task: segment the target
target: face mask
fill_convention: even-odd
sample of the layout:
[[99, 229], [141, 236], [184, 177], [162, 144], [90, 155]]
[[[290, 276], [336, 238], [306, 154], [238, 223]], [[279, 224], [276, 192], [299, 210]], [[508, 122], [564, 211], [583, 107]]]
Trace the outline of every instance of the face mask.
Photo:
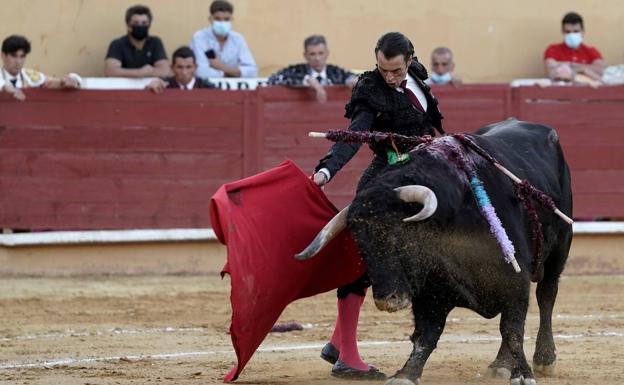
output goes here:
[[567, 46], [572, 49], [577, 49], [581, 44], [583, 39], [582, 34], [582, 32], [572, 32], [564, 35], [564, 41]]
[[132, 26], [131, 36], [135, 39], [138, 40], [144, 40], [148, 35], [149, 26]]
[[451, 73], [449, 72], [442, 75], [440, 75], [434, 72], [432, 72], [430, 76], [431, 79], [433, 83], [438, 84], [446, 84], [450, 82], [452, 78]]
[[212, 29], [216, 36], [224, 36], [228, 34], [230, 32], [231, 28], [231, 21], [215, 21], [213, 22], [212, 23]]

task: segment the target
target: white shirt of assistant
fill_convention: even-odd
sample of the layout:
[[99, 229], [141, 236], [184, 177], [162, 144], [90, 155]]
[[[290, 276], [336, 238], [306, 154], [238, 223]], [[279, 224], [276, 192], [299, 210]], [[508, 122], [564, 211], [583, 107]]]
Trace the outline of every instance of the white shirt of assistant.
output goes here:
[[0, 86], [0, 90], [3, 88], [5, 84], [13, 84], [12, 80], [16, 80], [14, 87], [19, 89], [26, 88], [41, 87], [45, 82], [46, 78], [44, 74], [40, 72], [34, 70], [28, 69], [23, 69], [19, 72], [17, 76], [12, 76], [9, 72], [2, 68], [1, 73]]

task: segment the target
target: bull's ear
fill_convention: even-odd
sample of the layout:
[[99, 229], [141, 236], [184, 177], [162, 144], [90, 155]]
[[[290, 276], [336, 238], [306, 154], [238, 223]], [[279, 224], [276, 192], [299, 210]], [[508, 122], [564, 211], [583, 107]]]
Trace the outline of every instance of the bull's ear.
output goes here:
[[404, 222], [422, 221], [430, 217], [435, 213], [438, 204], [436, 194], [429, 188], [422, 185], [409, 185], [395, 188], [398, 194], [398, 197], [402, 200], [409, 203], [420, 203], [423, 207], [421, 211], [412, 216], [403, 219]]

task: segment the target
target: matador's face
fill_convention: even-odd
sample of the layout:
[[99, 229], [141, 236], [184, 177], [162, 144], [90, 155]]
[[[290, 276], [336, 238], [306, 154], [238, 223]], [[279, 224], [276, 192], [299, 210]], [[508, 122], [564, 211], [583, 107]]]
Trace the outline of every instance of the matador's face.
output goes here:
[[393, 88], [399, 87], [400, 83], [406, 78], [409, 66], [412, 61], [411, 56], [407, 61], [403, 55], [398, 55], [391, 58], [387, 58], [382, 51], [377, 51], [377, 66], [378, 70], [388, 85]]

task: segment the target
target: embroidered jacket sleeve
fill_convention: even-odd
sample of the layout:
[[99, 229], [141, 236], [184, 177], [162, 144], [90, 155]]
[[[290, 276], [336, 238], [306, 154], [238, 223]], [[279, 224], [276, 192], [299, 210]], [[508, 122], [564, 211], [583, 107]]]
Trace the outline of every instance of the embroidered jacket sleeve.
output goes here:
[[[375, 91], [376, 86], [372, 77], [373, 72], [367, 72], [360, 76], [359, 80], [353, 90], [351, 101], [347, 104], [346, 109], [345, 117], [351, 119], [349, 130], [358, 131], [366, 131], [370, 130], [376, 115], [380, 111], [388, 108], [385, 98], [382, 93]], [[329, 151], [319, 162], [315, 169], [317, 172], [323, 168], [327, 169], [332, 177], [355, 155], [361, 146], [359, 143], [348, 143], [338, 142], [333, 144]]]
[[268, 80], [268, 85], [300, 86], [304, 86], [304, 79], [308, 72], [308, 67], [304, 64], [298, 64], [294, 65], [291, 65], [278, 71], [270, 76]]

